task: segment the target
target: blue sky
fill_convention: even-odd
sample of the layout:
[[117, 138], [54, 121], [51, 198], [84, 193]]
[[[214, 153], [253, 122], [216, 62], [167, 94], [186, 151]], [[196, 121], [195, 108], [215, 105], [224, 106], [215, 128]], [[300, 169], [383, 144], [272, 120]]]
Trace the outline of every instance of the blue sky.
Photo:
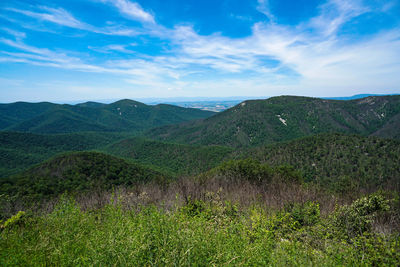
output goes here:
[[129, 98], [133, 99], [178, 97], [271, 96], [284, 94], [314, 96], [346, 96], [361, 93], [400, 93], [400, 0], [329, 0], [325, 1], [305, 0], [136, 0], [15, 0], [0, 2], [0, 102], [27, 101], [67, 101]]

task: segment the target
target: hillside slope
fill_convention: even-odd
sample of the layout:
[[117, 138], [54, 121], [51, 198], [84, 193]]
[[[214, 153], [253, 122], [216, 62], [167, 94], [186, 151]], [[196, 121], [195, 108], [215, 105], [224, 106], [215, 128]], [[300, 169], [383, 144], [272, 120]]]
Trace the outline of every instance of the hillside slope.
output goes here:
[[205, 146], [168, 143], [143, 139], [137, 137], [121, 140], [104, 148], [104, 152], [131, 160], [174, 175], [196, 175], [215, 167], [222, 163], [231, 159], [242, 159], [251, 158], [274, 167], [284, 165], [289, 165], [302, 172], [306, 181], [320, 184], [336, 191], [345, 191], [357, 188], [374, 188], [387, 186], [400, 189], [400, 168], [398, 164], [400, 160], [400, 141], [380, 138], [372, 136], [368, 137], [333, 133], [324, 133], [294, 140], [261, 146], [240, 149], [218, 146]]
[[215, 114], [212, 112], [161, 104], [154, 106], [147, 105], [133, 100], [122, 100], [108, 105], [104, 104], [90, 102], [76, 105], [60, 105], [48, 103], [24, 103], [2, 104], [0, 107], [0, 130], [50, 134], [57, 133], [67, 133], [88, 131], [107, 132], [120, 132], [122, 131], [137, 132], [164, 125], [205, 118]]
[[140, 138], [137, 137], [121, 140], [102, 149], [105, 153], [125, 158], [138, 163], [144, 164], [171, 174], [172, 175], [192, 175], [201, 173], [215, 167], [229, 156], [233, 150], [231, 148], [219, 146], [207, 146], [189, 145], [168, 143]]
[[14, 103], [6, 104], [0, 104], [0, 130], [11, 126], [22, 121], [31, 119], [52, 109], [57, 105], [46, 102], [35, 103], [19, 102]]
[[291, 141], [252, 148], [236, 153], [236, 158], [246, 158], [250, 157], [269, 164], [272, 166], [278, 166], [284, 164], [288, 164], [299, 170], [301, 170], [307, 181], [312, 181], [320, 184], [324, 187], [328, 187], [337, 191], [353, 190], [357, 187], [366, 188], [376, 188], [388, 186], [392, 189], [400, 190], [400, 167], [398, 163], [400, 162], [400, 141], [373, 137], [365, 137], [353, 135], [335, 134], [321, 134]]
[[130, 186], [138, 183], [154, 181], [164, 181], [169, 177], [138, 164], [129, 163], [121, 159], [100, 153], [94, 152], [78, 152], [58, 156], [7, 179], [0, 180], [0, 193], [19, 196], [28, 196], [36, 199], [40, 199], [44, 197], [56, 196], [65, 192], [82, 192], [98, 190], [106, 190], [110, 189], [114, 186]]
[[21, 171], [34, 164], [42, 162], [59, 153], [69, 151], [79, 151], [96, 149], [110, 144], [120, 139], [128, 137], [127, 135], [118, 133], [78, 133], [68, 134], [46, 135], [42, 135], [27, 133], [8, 132], [0, 131], [0, 178], [3, 178]]
[[246, 101], [230, 109], [203, 120], [156, 128], [147, 132], [147, 136], [158, 139], [191, 144], [214, 145], [225, 145], [235, 147], [244, 147], [290, 140], [319, 133], [332, 132], [367, 135], [374, 135], [392, 138], [399, 136], [398, 124], [400, 111], [400, 96], [374, 96], [350, 101], [328, 100], [314, 98], [290, 96], [283, 96], [270, 98], [266, 100], [256, 100]]

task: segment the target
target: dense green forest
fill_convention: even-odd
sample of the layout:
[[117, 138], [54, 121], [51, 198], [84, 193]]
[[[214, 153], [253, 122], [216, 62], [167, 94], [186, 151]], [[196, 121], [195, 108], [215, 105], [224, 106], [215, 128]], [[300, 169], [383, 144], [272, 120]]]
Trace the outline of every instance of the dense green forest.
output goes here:
[[232, 148], [220, 146], [209, 146], [189, 145], [173, 143], [169, 143], [137, 137], [133, 137], [116, 142], [102, 149], [106, 153], [124, 158], [131, 161], [147, 165], [174, 176], [191, 175], [199, 174], [212, 168], [215, 167], [223, 161], [229, 158], [231, 153], [234, 151]]
[[0, 193], [19, 198], [24, 197], [31, 198], [35, 200], [39, 200], [59, 195], [65, 192], [74, 192], [78, 193], [111, 189], [117, 186], [123, 186], [128, 187], [138, 183], [143, 183], [153, 181], [162, 183], [167, 181], [169, 177], [153, 170], [134, 163], [129, 163], [121, 159], [100, 153], [92, 152], [75, 152], [61, 155], [42, 163], [16, 175], [0, 180]]
[[337, 191], [350, 191], [356, 188], [360, 189], [392, 187], [399, 188], [399, 182], [400, 170], [398, 162], [400, 162], [400, 148], [399, 141], [374, 137], [364, 137], [355, 135], [333, 134], [322, 134], [298, 139], [291, 141], [256, 147], [247, 148], [239, 150], [221, 146], [206, 146], [169, 143], [138, 137], [126, 138], [127, 134], [97, 133], [83, 133], [52, 135], [40, 135], [24, 133], [2, 132], [0, 136], [2, 155], [0, 162], [3, 178], [15, 174], [52, 157], [58, 153], [70, 151], [77, 151], [94, 150], [122, 158], [129, 162], [148, 167], [173, 177], [198, 175], [231, 159], [241, 159], [252, 158], [272, 166], [283, 165], [291, 165], [301, 172], [306, 182], [313, 182]]
[[285, 96], [262, 100], [246, 101], [219, 114], [167, 105], [150, 106], [131, 100], [123, 100], [110, 104], [88, 102], [76, 105], [60, 105], [49, 103], [17, 103], [0, 105], [0, 230], [0, 266], [37, 265], [183, 265], [318, 266], [396, 266], [400, 261], [400, 106], [400, 96], [375, 96], [347, 101]]
[[320, 134], [291, 141], [248, 149], [238, 153], [241, 158], [251, 157], [267, 163], [273, 166], [284, 164], [288, 164], [301, 171], [307, 181], [312, 181], [339, 191], [351, 191], [357, 188], [381, 188], [389, 186], [400, 190], [400, 141], [373, 137], [364, 137], [355, 135], [333, 134]]
[[91, 150], [106, 146], [120, 139], [126, 138], [130, 134], [122, 133], [106, 133], [86, 132], [66, 134], [48, 135], [41, 135], [29, 133], [24, 133], [0, 131], [0, 179], [24, 170], [33, 165], [42, 162], [59, 153], [70, 151], [80, 151]]

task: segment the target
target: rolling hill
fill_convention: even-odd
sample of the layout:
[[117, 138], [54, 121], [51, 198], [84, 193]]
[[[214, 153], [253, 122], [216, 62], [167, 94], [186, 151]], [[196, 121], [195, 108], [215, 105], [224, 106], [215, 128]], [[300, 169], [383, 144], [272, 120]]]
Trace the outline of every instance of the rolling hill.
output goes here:
[[106, 147], [100, 150], [103, 152], [145, 165], [150, 166], [154, 169], [157, 169], [175, 176], [190, 175], [195, 175], [215, 167], [221, 162], [229, 157], [233, 149], [228, 147], [216, 146], [209, 146], [189, 145], [168, 143], [136, 137], [121, 140]]
[[110, 144], [120, 139], [128, 137], [130, 135], [118, 133], [77, 133], [67, 134], [43, 135], [28, 133], [21, 133], [0, 131], [0, 178], [3, 178], [21, 171], [35, 164], [42, 162], [59, 153], [69, 151], [80, 151], [96, 149]]
[[57, 105], [46, 102], [36, 103], [18, 102], [15, 103], [7, 104], [0, 104], [0, 130], [10, 127], [15, 124], [22, 122], [22, 121], [31, 119], [52, 109]]
[[400, 117], [400, 95], [395, 96], [373, 96], [361, 99], [346, 101], [290, 96], [273, 97], [266, 100], [255, 100], [245, 101], [234, 107], [206, 119], [156, 128], [147, 132], [146, 136], [157, 139], [189, 144], [214, 145], [224, 145], [238, 148], [291, 140], [320, 133], [338, 132], [340, 133], [383, 136], [389, 138], [395, 138], [399, 136], [398, 126]]
[[75, 153], [63, 154], [31, 168], [28, 170], [6, 179], [0, 180], [0, 192], [21, 197], [26, 196], [35, 199], [47, 198], [47, 197], [60, 195], [66, 191], [71, 192], [84, 192], [98, 190], [108, 190], [115, 186], [131, 186], [138, 183], [154, 181], [160, 182], [165, 181], [170, 177], [141, 165], [127, 162], [122, 159], [117, 158], [97, 152], [77, 152]]
[[215, 114], [212, 112], [185, 108], [169, 105], [161, 104], [153, 106], [144, 104], [133, 100], [123, 100], [110, 104], [104, 104], [93, 102], [89, 102], [76, 105], [60, 105], [48, 103], [27, 103], [21, 102], [9, 104], [1, 104], [0, 109], [0, 129], [8, 131], [26, 132], [46, 134], [81, 132], [87, 131], [106, 132], [137, 132], [164, 125], [205, 118]]

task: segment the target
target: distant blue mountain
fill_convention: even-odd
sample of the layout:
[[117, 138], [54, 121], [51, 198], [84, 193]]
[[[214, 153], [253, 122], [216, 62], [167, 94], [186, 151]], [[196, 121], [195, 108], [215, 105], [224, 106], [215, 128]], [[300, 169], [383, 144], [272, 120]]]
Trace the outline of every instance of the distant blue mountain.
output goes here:
[[322, 97], [322, 99], [337, 100], [350, 100], [359, 99], [371, 96], [377, 96], [394, 95], [399, 95], [397, 94], [358, 94], [356, 95], [355, 95], [347, 97]]

